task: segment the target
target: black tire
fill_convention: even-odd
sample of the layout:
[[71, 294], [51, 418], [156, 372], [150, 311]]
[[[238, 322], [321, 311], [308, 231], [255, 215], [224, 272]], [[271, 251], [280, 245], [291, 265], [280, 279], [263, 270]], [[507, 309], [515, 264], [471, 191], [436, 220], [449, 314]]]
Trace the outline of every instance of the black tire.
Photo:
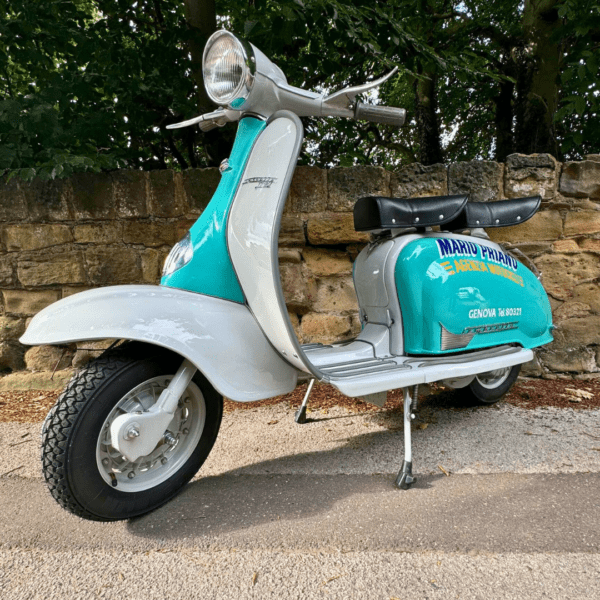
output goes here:
[[511, 368], [507, 376], [499, 377], [497, 385], [493, 383], [493, 376], [487, 380], [483, 377], [490, 374], [482, 374], [476, 377], [466, 389], [467, 393], [472, 400], [479, 404], [486, 405], [490, 405], [499, 401], [510, 389], [516, 380], [521, 369], [521, 365], [516, 365]]
[[198, 371], [192, 381], [200, 390], [205, 404], [205, 417], [199, 440], [191, 454], [175, 472], [155, 487], [141, 491], [125, 492], [108, 484], [103, 477], [97, 462], [98, 441], [106, 420], [117, 403], [128, 393], [142, 383], [156, 377], [175, 374], [183, 359], [176, 354], [154, 346], [135, 342], [124, 344], [105, 353], [74, 376], [49, 413], [43, 425], [41, 454], [44, 478], [52, 495], [63, 508], [82, 518], [98, 521], [111, 521], [131, 518], [150, 512], [173, 498], [194, 475], [205, 461], [215, 442], [221, 422], [223, 398]]

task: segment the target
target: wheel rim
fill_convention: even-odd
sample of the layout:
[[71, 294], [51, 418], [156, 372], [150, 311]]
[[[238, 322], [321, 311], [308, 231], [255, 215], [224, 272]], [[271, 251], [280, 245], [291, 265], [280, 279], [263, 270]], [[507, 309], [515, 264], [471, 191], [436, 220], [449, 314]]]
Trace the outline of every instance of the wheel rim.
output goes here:
[[144, 382], [125, 395], [114, 407], [104, 422], [98, 439], [96, 452], [97, 466], [102, 477], [107, 484], [116, 487], [120, 491], [132, 493], [154, 488], [168, 479], [182, 467], [196, 448], [203, 432], [206, 416], [206, 406], [202, 392], [195, 383], [191, 382], [181, 397], [173, 418], [166, 429], [171, 435], [168, 442], [164, 437], [151, 453], [132, 462], [127, 459], [110, 444], [110, 426], [117, 417], [125, 413], [146, 412], [157, 400], [162, 392], [169, 384], [173, 376], [166, 375], [153, 378]]
[[508, 367], [499, 369], [477, 375], [476, 379], [481, 386], [487, 389], [496, 389], [506, 381], [510, 374], [512, 367]]

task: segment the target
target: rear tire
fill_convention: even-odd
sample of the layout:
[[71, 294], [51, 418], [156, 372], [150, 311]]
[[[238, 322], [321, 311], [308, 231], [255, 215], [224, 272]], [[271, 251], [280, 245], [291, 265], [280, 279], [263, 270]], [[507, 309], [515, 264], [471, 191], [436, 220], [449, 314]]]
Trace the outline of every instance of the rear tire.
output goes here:
[[178, 354], [153, 346], [134, 342], [125, 344], [105, 353], [73, 377], [46, 418], [42, 432], [42, 464], [44, 477], [52, 495], [63, 508], [82, 518], [99, 521], [111, 521], [131, 518], [151, 511], [173, 498], [200, 468], [213, 447], [221, 423], [223, 399], [201, 373], [197, 372], [184, 394], [168, 430], [174, 434], [175, 441], [171, 444], [161, 441], [152, 453], [132, 464], [106, 443], [109, 424], [118, 414], [136, 409], [147, 410], [180, 366], [182, 359]]
[[485, 405], [490, 405], [499, 401], [509, 390], [516, 380], [521, 369], [521, 365], [515, 365], [515, 366], [480, 374], [476, 376], [466, 389], [467, 393], [471, 399], [480, 404]]

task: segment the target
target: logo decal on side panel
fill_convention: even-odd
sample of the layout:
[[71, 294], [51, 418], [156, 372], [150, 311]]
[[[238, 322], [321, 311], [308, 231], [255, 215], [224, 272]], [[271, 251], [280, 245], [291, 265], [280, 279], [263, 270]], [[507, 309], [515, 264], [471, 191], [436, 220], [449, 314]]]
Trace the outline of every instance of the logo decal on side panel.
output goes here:
[[273, 183], [277, 180], [277, 178], [271, 177], [252, 177], [243, 181], [241, 185], [250, 184], [257, 184], [254, 189], [265, 188], [270, 188]]

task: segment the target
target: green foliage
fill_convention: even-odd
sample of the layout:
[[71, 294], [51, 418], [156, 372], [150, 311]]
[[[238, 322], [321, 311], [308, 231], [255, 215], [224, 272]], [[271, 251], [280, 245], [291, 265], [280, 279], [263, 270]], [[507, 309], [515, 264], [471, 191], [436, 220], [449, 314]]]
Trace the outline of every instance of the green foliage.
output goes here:
[[[195, 128], [167, 131], [165, 125], [194, 116], [201, 104], [188, 44], [201, 38], [185, 21], [183, 0], [0, 0], [0, 175], [52, 178], [86, 170], [182, 168], [213, 165], [223, 157], [233, 132], [231, 127], [204, 135]], [[305, 119], [307, 144], [301, 161], [319, 166], [373, 164], [391, 167], [423, 158], [423, 113], [435, 120], [445, 161], [497, 157], [497, 113], [501, 87], [517, 81], [527, 30], [522, 18], [526, 2], [472, 0], [392, 0], [386, 3], [363, 0], [215, 0], [219, 24], [248, 39], [284, 70], [291, 85], [326, 92], [367, 81], [398, 65], [399, 74], [363, 101], [406, 107], [410, 118], [403, 129], [341, 119]], [[556, 135], [566, 159], [600, 150], [599, 81], [600, 3], [596, 0], [547, 0], [562, 19], [554, 41], [561, 46], [563, 60], [558, 88], [559, 108], [555, 115]], [[428, 97], [422, 82], [433, 82], [433, 97]], [[516, 86], [511, 104], [519, 100]]]
[[[136, 3], [122, 0], [43, 0], [12, 0], [0, 7], [0, 38], [3, 42], [0, 52], [0, 169], [25, 178], [67, 176], [73, 171], [165, 167], [175, 164], [175, 155], [189, 154], [195, 139], [174, 141], [164, 130], [164, 125], [175, 120], [174, 114], [194, 114], [196, 101], [194, 85], [189, 76], [190, 63], [185, 47], [188, 33], [180, 1], [154, 2], [141, 0]], [[202, 163], [202, 158], [192, 151], [186, 163]]]

